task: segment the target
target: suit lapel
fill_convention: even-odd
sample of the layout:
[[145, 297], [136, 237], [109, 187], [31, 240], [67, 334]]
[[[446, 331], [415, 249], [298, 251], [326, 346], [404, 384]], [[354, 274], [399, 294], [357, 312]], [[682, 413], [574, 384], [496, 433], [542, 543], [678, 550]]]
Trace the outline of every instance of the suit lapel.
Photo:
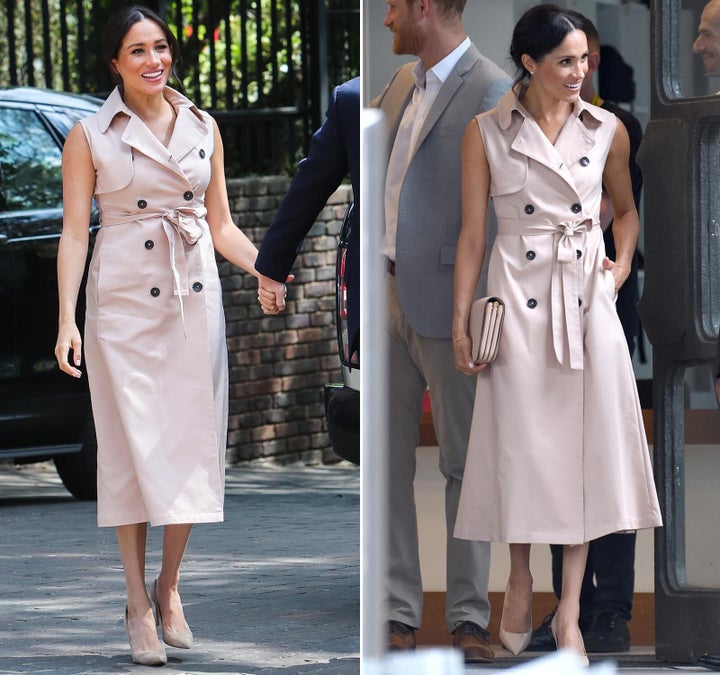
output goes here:
[[470, 46], [461, 57], [441, 87], [427, 114], [417, 139], [416, 145], [413, 149], [413, 155], [422, 144], [449, 104], [457, 91], [463, 84], [465, 75], [478, 60], [480, 55], [474, 45]]
[[410, 102], [413, 94], [415, 83], [413, 73], [414, 64], [408, 64], [399, 70], [394, 81], [388, 87], [380, 103], [381, 110], [385, 113], [388, 132], [389, 148], [388, 157], [398, 131], [399, 125], [405, 110]]

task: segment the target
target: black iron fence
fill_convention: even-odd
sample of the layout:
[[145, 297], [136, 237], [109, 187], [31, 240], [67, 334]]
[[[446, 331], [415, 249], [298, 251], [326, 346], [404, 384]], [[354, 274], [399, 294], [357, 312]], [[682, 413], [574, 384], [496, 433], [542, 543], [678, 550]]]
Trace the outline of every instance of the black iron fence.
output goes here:
[[[215, 115], [226, 143], [226, 162], [229, 176], [290, 171], [306, 148], [310, 134], [321, 122], [331, 87], [359, 74], [360, 54], [359, 0], [156, 0], [142, 3], [160, 13], [173, 29], [181, 45], [183, 82], [191, 99]], [[0, 20], [0, 67], [0, 86], [28, 85], [105, 96], [113, 85], [102, 61], [102, 28], [110, 15], [122, 6], [132, 3], [113, 0], [5, 0], [5, 11]]]

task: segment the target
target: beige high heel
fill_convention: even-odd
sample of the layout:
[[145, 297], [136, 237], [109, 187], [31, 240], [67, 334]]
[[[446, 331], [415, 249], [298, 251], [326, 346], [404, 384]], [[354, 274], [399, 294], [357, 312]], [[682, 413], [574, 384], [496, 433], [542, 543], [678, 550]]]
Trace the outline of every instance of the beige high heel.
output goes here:
[[131, 657], [133, 662], [142, 665], [164, 665], [168, 662], [164, 647], [160, 643], [157, 649], [143, 650], [137, 649], [133, 643], [136, 632], [134, 624], [141, 622], [135, 619], [131, 621], [129, 618], [127, 605], [126, 605], [124, 617], [124, 624], [126, 629], [131, 650]]
[[[528, 631], [523, 633], [514, 633], [506, 631], [503, 627], [504, 621], [505, 606], [503, 603], [503, 613], [501, 617], [499, 632], [500, 641], [505, 649], [514, 655], [518, 655], [528, 647], [532, 637], [532, 614], [529, 621]], [[506, 594], [507, 596], [507, 587]]]
[[[558, 641], [556, 628], [557, 612], [552, 620], [550, 625], [554, 640], [555, 640], [556, 647], [559, 651], [560, 647]], [[583, 650], [582, 654], [573, 651], [578, 657], [580, 659], [583, 666], [588, 667], [589, 665], [589, 660], [586, 653], [585, 648], [583, 642]]]
[[184, 649], [190, 649], [193, 644], [193, 634], [189, 627], [187, 629], [178, 631], [170, 629], [164, 627], [162, 620], [162, 616], [157, 593], [157, 583], [158, 579], [156, 578], [153, 583], [151, 597], [156, 609], [156, 621], [161, 630], [163, 641], [167, 644], [174, 647]]

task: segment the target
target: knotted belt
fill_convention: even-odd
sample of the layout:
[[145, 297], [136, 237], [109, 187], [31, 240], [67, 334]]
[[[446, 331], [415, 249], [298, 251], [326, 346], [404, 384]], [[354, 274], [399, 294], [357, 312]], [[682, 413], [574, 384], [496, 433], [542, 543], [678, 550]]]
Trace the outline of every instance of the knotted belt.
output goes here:
[[109, 216], [103, 212], [102, 227], [110, 227], [157, 218], [161, 219], [162, 226], [169, 243], [170, 251], [170, 262], [174, 283], [174, 294], [178, 297], [184, 333], [187, 338], [182, 295], [189, 295], [188, 269], [184, 243], [194, 246], [203, 234], [203, 228], [198, 224], [198, 220], [204, 219], [207, 213], [205, 206], [192, 207], [188, 206], [178, 208], [143, 212], [119, 217]]
[[584, 365], [583, 336], [579, 303], [583, 286], [583, 264], [578, 261], [576, 250], [585, 250], [585, 239], [594, 222], [589, 219], [556, 223], [546, 222], [529, 223], [526, 221], [498, 218], [498, 234], [525, 236], [545, 235], [552, 234], [556, 242], [556, 255], [552, 267], [550, 307], [552, 326], [553, 348], [559, 364], [569, 364], [570, 368], [582, 370]]

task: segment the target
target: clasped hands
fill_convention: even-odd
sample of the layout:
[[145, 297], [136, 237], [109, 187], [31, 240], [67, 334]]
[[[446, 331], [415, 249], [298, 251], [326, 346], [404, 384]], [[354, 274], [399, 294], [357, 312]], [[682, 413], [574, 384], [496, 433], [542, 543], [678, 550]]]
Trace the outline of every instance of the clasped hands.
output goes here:
[[294, 275], [288, 275], [285, 283], [279, 282], [273, 279], [263, 275], [258, 275], [258, 299], [264, 314], [277, 315], [285, 309], [287, 289], [286, 284], [294, 280]]

